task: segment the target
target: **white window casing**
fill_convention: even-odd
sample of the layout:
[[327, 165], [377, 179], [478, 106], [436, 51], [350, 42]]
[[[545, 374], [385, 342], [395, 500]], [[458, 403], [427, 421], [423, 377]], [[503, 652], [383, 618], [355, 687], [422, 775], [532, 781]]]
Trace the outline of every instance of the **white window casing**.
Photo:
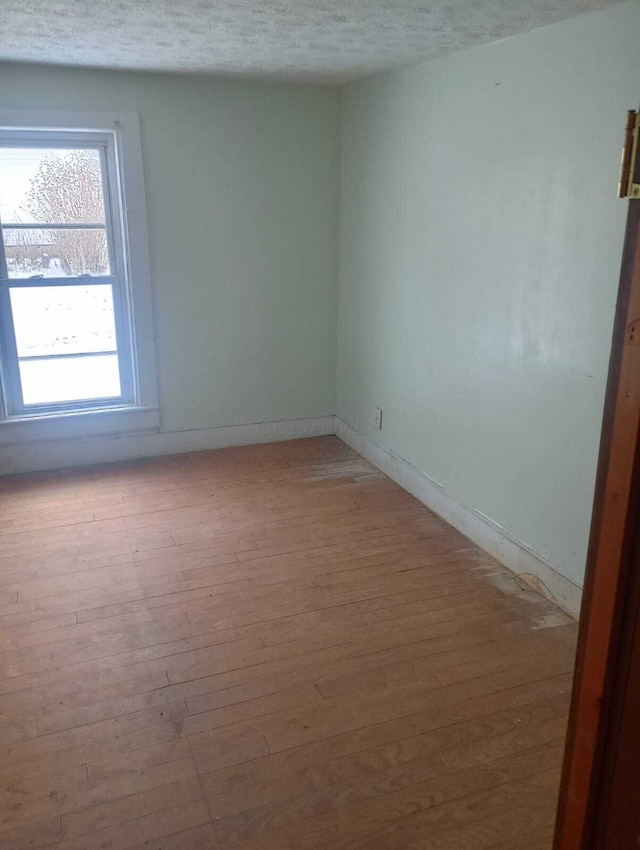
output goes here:
[[[0, 145], [18, 147], [68, 146], [74, 148], [88, 147], [99, 150], [102, 158], [106, 229], [110, 263], [110, 275], [79, 278], [8, 279], [0, 268], [0, 315], [2, 392], [0, 396], [0, 444], [37, 440], [158, 430], [159, 422], [151, 285], [142, 154], [138, 116], [134, 113], [97, 113], [48, 111], [0, 110]], [[9, 287], [77, 286], [111, 284], [114, 302], [121, 393], [118, 398], [63, 404], [24, 405], [18, 386], [17, 357], [9, 308]]]

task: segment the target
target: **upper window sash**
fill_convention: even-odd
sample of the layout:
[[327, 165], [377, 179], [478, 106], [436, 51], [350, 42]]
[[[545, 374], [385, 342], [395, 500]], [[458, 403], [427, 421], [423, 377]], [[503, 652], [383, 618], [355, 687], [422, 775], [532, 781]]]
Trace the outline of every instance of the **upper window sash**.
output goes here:
[[[0, 127], [0, 148], [22, 148], [76, 150], [91, 150], [99, 152], [104, 222], [18, 222], [0, 220], [3, 232], [19, 231], [74, 230], [104, 230], [110, 275], [122, 277], [126, 274], [125, 261], [125, 235], [123, 211], [121, 207], [117, 144], [115, 132], [72, 130], [8, 129]], [[9, 277], [3, 239], [0, 248], [0, 278]], [[30, 275], [18, 276], [12, 275], [11, 280], [30, 279]]]

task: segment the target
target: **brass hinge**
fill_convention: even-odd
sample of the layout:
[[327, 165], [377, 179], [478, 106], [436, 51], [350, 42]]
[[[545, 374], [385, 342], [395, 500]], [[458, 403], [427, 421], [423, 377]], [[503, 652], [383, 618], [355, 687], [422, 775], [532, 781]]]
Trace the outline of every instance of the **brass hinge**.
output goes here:
[[640, 198], [640, 183], [634, 182], [636, 170], [636, 161], [638, 150], [640, 131], [640, 113], [630, 110], [627, 114], [627, 119], [620, 171], [620, 175], [618, 187], [618, 197], [635, 199]]

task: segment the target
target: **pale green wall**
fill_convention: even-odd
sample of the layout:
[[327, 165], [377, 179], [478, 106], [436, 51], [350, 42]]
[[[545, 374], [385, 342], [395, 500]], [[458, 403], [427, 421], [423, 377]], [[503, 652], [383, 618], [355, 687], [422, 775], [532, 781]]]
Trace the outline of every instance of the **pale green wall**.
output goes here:
[[339, 93], [336, 89], [237, 82], [185, 76], [72, 70], [32, 66], [0, 65], [0, 108], [135, 111], [140, 115], [146, 183], [162, 429], [172, 431], [333, 414], [335, 405], [336, 235], [338, 191]]
[[[582, 581], [626, 205], [615, 197], [624, 112], [640, 100], [640, 4], [635, 1], [482, 48], [467, 51], [349, 86], [343, 100], [338, 386], [338, 415], [374, 441], [394, 451], [441, 484], [453, 498], [490, 517], [575, 582]], [[383, 431], [373, 429], [373, 406], [384, 409]]]

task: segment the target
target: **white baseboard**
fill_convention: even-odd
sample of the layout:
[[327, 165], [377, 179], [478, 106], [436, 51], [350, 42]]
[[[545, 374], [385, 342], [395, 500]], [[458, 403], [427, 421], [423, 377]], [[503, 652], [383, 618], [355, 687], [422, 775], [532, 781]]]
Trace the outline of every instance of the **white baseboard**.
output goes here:
[[580, 588], [559, 573], [522, 542], [516, 539], [491, 519], [458, 502], [450, 496], [436, 483], [400, 456], [377, 445], [337, 417], [334, 431], [340, 439], [380, 469], [430, 509], [512, 571], [531, 583], [530, 576], [542, 584], [552, 598], [561, 608], [574, 617], [579, 615], [582, 592]]
[[329, 435], [335, 434], [335, 416], [326, 416], [184, 431], [136, 433], [83, 437], [34, 440], [28, 443], [16, 443], [0, 446], [0, 474], [6, 474], [92, 464], [237, 446]]

